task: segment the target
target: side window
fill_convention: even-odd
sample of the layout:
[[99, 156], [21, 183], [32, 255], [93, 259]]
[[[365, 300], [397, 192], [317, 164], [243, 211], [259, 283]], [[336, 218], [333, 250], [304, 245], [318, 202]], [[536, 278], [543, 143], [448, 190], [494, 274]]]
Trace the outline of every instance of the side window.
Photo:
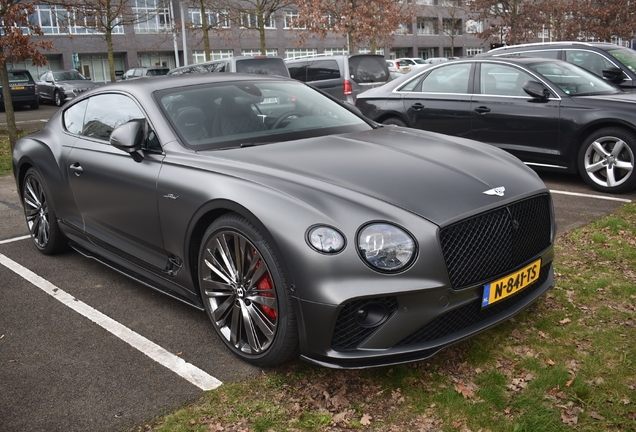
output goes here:
[[485, 95], [508, 96], [519, 96], [528, 97], [523, 88], [523, 84], [528, 81], [537, 81], [532, 76], [516, 68], [505, 65], [482, 63], [480, 77], [480, 93]]
[[602, 70], [612, 67], [616, 67], [611, 62], [601, 55], [595, 52], [590, 51], [572, 50], [566, 50], [566, 61], [579, 66], [593, 73], [598, 76], [602, 77]]
[[320, 60], [309, 63], [307, 70], [307, 82], [315, 81], [319, 81], [331, 79], [336, 79], [340, 78], [340, 72], [338, 64], [335, 60]]
[[145, 117], [139, 108], [133, 100], [126, 96], [117, 94], [102, 94], [90, 98], [86, 112], [82, 135], [93, 138], [108, 141], [113, 130], [118, 126], [132, 120], [145, 121]]
[[89, 100], [85, 100], [72, 106], [64, 112], [63, 117], [64, 126], [68, 132], [75, 134], [81, 135], [83, 130], [83, 126], [86, 109]]
[[292, 78], [304, 82], [308, 80], [306, 79], [307, 75], [307, 62], [295, 62], [297, 63], [287, 64], [291, 79]]
[[134, 76], [137, 77], [141, 77], [143, 73], [144, 70], [140, 68], [136, 69], [135, 68]]
[[554, 59], [558, 59], [559, 57], [559, 51], [557, 50], [550, 50], [548, 51], [528, 51], [520, 53], [521, 56], [526, 56], [537, 57]]
[[467, 63], [465, 64], [455, 64], [439, 67], [431, 71], [427, 77], [422, 81], [421, 92], [440, 93], [454, 93], [463, 94], [468, 93], [468, 87], [470, 76], [471, 64]]

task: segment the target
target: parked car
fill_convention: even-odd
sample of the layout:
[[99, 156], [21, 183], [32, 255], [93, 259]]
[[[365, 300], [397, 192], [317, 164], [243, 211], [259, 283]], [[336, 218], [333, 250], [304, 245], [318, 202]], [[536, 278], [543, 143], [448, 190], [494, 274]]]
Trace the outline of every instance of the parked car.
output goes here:
[[428, 64], [424, 59], [420, 58], [400, 58], [396, 60], [399, 61], [404, 62], [410, 65], [421, 65]]
[[412, 127], [468, 138], [492, 144], [508, 151], [534, 167], [579, 173], [589, 185], [599, 191], [617, 193], [629, 191], [636, 185], [636, 171], [634, 167], [636, 151], [636, 94], [627, 93], [584, 69], [564, 61], [536, 58], [501, 58], [486, 57], [454, 61], [433, 66], [423, 71], [392, 82], [385, 86], [365, 93], [358, 98], [357, 106], [366, 117], [381, 123]]
[[449, 61], [449, 58], [443, 57], [431, 57], [426, 59], [423, 61], [427, 64], [434, 64], [441, 63]]
[[393, 72], [406, 73], [410, 71], [411, 69], [411, 64], [408, 63], [404, 61], [392, 60], [386, 60], [389, 70], [389, 72]]
[[354, 103], [357, 96], [368, 89], [380, 86], [391, 80], [388, 66], [383, 56], [371, 54], [353, 54], [351, 55], [314, 56], [285, 60], [291, 77], [308, 84], [328, 93], [338, 99]]
[[545, 43], [538, 43], [508, 46], [495, 49], [477, 56], [508, 56], [512, 55], [550, 58], [563, 60], [578, 65], [600, 77], [605, 77], [625, 90], [632, 91], [636, 90], [636, 51], [612, 43], [596, 42], [549, 42]]
[[218, 60], [214, 60], [175, 68], [169, 71], [167, 75], [180, 75], [192, 73], [210, 73], [231, 72], [274, 75], [285, 77], [290, 76], [284, 61], [281, 57], [271, 56], [237, 56]]
[[98, 85], [77, 71], [78, 70], [65, 70], [47, 71], [41, 74], [37, 82], [41, 100], [45, 102], [53, 102], [56, 106], [60, 106], [89, 89]]
[[[125, 81], [93, 89], [56, 112], [41, 130], [19, 140], [13, 153], [13, 168], [34, 248], [47, 255], [69, 246], [193, 307], [206, 310], [220, 339], [240, 358], [260, 366], [274, 365], [297, 356], [323, 366], [357, 368], [419, 360], [503, 321], [527, 307], [553, 285], [554, 221], [550, 192], [536, 174], [517, 159], [492, 146], [414, 129], [383, 128], [356, 114], [357, 110], [297, 81], [276, 76], [238, 74], [189, 75], [150, 80]], [[260, 109], [270, 94], [293, 103], [294, 110], [267, 115]]]
[[[13, 106], [18, 106], [29, 105], [31, 109], [39, 109], [39, 101], [38, 88], [30, 72], [25, 69], [12, 69], [8, 71], [8, 77], [11, 96]], [[1, 82], [0, 85], [0, 107], [3, 111], [5, 109], [4, 100], [2, 92]]]
[[132, 68], [126, 71], [122, 77], [122, 80], [128, 80], [140, 78], [146, 76], [160, 76], [167, 75], [171, 68], [164, 66], [151, 66], [149, 67], [138, 67]]

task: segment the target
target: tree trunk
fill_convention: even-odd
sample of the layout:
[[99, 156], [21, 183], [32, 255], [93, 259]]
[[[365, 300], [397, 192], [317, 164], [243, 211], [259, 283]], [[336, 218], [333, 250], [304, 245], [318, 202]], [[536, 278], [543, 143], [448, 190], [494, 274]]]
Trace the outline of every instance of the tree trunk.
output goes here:
[[5, 111], [6, 115], [10, 146], [12, 153], [18, 138], [18, 130], [15, 121], [15, 117], [10, 90], [6, 63], [2, 62], [0, 69], [0, 80], [1, 80]]
[[207, 20], [207, 14], [204, 2], [201, 0], [201, 15], [203, 35], [205, 58], [206, 62], [211, 60], [211, 50], [209, 36], [209, 32]]
[[106, 41], [107, 43], [108, 59], [110, 70], [110, 82], [116, 82], [116, 78], [114, 60], [112, 33], [111, 29], [107, 29], [105, 35]]

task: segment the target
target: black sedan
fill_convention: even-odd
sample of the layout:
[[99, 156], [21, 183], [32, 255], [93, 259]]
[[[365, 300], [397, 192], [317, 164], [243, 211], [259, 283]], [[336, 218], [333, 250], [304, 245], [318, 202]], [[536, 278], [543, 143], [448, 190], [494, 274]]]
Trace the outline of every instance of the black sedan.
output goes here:
[[53, 102], [56, 106], [61, 106], [67, 101], [92, 88], [98, 85], [94, 82], [76, 70], [59, 70], [55, 71], [47, 71], [41, 74], [37, 83], [41, 101]]
[[373, 89], [361, 94], [356, 103], [366, 117], [381, 123], [412, 127], [476, 140], [495, 145], [512, 153], [528, 164], [540, 168], [579, 173], [589, 185], [599, 191], [617, 193], [629, 191], [636, 186], [636, 94], [623, 92], [608, 82], [581, 68], [558, 60], [533, 58], [505, 57], [460, 60], [441, 64], [417, 73], [413, 73], [379, 88]]
[[231, 74], [191, 75], [110, 84], [87, 92], [54, 114], [42, 130], [19, 140], [13, 153], [14, 172], [34, 246], [45, 255], [61, 251], [68, 246], [156, 289], [207, 312], [220, 339], [240, 358], [261, 366], [275, 365], [297, 356], [324, 366], [356, 368], [426, 359], [443, 348], [510, 318], [553, 286], [553, 244], [555, 231], [551, 195], [537, 175], [514, 157], [494, 147], [462, 139], [416, 130], [380, 127], [355, 113], [355, 109], [296, 81], [280, 77]]

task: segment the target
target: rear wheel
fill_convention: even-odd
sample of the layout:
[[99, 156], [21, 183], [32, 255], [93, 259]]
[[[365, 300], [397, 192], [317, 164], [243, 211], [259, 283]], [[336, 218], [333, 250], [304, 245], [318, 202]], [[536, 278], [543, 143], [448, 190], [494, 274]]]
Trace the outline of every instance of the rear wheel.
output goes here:
[[199, 255], [199, 283], [206, 310], [217, 332], [225, 344], [237, 355], [246, 361], [259, 366], [272, 366], [287, 361], [298, 353], [298, 337], [295, 316], [288, 287], [276, 257], [264, 237], [249, 221], [237, 214], [228, 214], [216, 220], [205, 233]]
[[44, 254], [53, 254], [65, 250], [67, 246], [67, 242], [59, 227], [48, 189], [41, 176], [37, 170], [30, 168], [27, 172], [23, 182], [22, 193], [23, 206], [28, 228], [33, 242], [37, 249]]
[[598, 191], [613, 193], [624, 193], [636, 187], [636, 172], [635, 168], [636, 154], [636, 135], [630, 131], [617, 127], [609, 127], [598, 130], [588, 137], [579, 151], [579, 170], [585, 182]]
[[402, 120], [396, 117], [390, 117], [382, 122], [382, 124], [389, 125], [395, 125], [403, 127], [407, 127], [407, 124]]
[[60, 92], [57, 90], [55, 90], [54, 95], [54, 101], [55, 105], [59, 107], [63, 105], [64, 101], [62, 96]]

